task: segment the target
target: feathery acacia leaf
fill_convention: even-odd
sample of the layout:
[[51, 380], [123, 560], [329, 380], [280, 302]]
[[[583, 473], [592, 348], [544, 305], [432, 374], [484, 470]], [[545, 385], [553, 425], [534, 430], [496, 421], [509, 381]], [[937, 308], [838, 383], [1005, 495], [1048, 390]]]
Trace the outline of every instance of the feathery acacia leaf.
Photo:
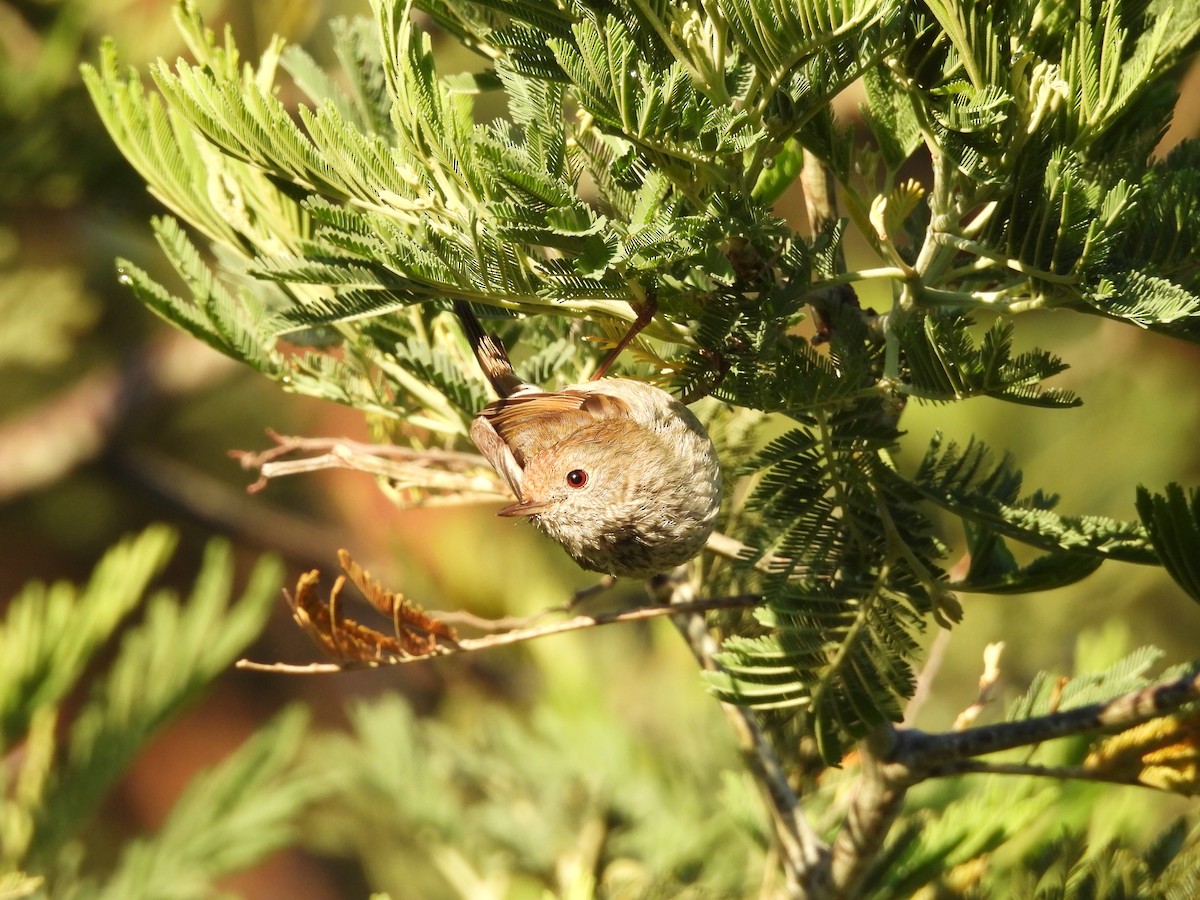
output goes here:
[[988, 396], [1028, 405], [1050, 407], [1073, 407], [1080, 402], [1070, 391], [1043, 388], [1040, 382], [1066, 369], [1066, 364], [1055, 355], [1037, 350], [1016, 355], [1012, 353], [1013, 323], [996, 320], [976, 347], [967, 332], [969, 320], [947, 316], [922, 316], [897, 323], [897, 335], [910, 373], [911, 383], [904, 387], [904, 392], [917, 398], [943, 401], [964, 399], [974, 396]]
[[[132, 265], [125, 270], [139, 299], [210, 345], [300, 389], [460, 440], [484, 393], [443, 310], [452, 299], [515, 316], [499, 326], [527, 376], [551, 385], [589, 370], [574, 326], [609, 337], [645, 308], [655, 315], [639, 339], [641, 372], [690, 397], [702, 395], [758, 413], [776, 439], [721, 461], [751, 488], [736, 535], [757, 547], [760, 568], [730, 567], [765, 598], [757, 620], [726, 639], [716, 691], [731, 701], [794, 713], [829, 762], [877, 724], [895, 719], [912, 688], [918, 636], [930, 616], [947, 625], [961, 613], [950, 591], [1041, 591], [1083, 578], [1106, 558], [1163, 564], [1179, 578], [1182, 514], [1143, 497], [1145, 525], [1054, 513], [1055, 497], [1023, 488], [1011, 461], [994, 462], [981, 444], [934, 446], [911, 478], [891, 465], [907, 398], [949, 403], [980, 396], [1054, 409], [1077, 405], [1075, 395], [1046, 385], [1068, 363], [1049, 350], [1019, 351], [1023, 312], [1045, 306], [1089, 312], [1196, 342], [1200, 269], [1195, 260], [1199, 151], [1186, 147], [1157, 162], [1151, 156], [1170, 114], [1171, 70], [1200, 43], [1197, 4], [1085, 0], [1075, 12], [1047, 5], [723, 0], [702, 3], [372, 0], [370, 20], [338, 27], [334, 42], [343, 73], [325, 73], [305, 54], [272, 41], [255, 64], [207, 31], [189, 2], [178, 17], [196, 61], [152, 67], [161, 100], [119, 69], [111, 46], [85, 78], [108, 129], [172, 212], [210, 242], [211, 258], [168, 219], [155, 230], [192, 298], [176, 297]], [[847, 211], [811, 209], [815, 234], [801, 234], [770, 207], [806, 158], [823, 166]], [[412, 9], [421, 9], [483, 60], [483, 70], [442, 76]], [[930, 503], [965, 523], [973, 559], [955, 584], [941, 569], [945, 548], [925, 510]], [[861, 147], [830, 110], [832, 97], [861, 76], [875, 147]], [[275, 340], [317, 327], [337, 336], [338, 352], [283, 355]], [[854, 288], [867, 279], [886, 281], [892, 302], [880, 312], [862, 309]], [[853, 228], [880, 259], [848, 273], [843, 238]], [[901, 168], [918, 157], [930, 161], [923, 183], [899, 182]], [[496, 121], [479, 122], [483, 91], [505, 102]], [[1007, 539], [1043, 550], [1033, 562], [1017, 565]], [[308, 101], [285, 106], [284, 71]], [[795, 333], [810, 308], [815, 339]], [[764, 177], [774, 159], [787, 177]]]
[[948, 510], [1004, 535], [1039, 548], [1066, 551], [1144, 564], [1159, 564], [1159, 559], [1151, 547], [1146, 531], [1140, 525], [1100, 516], [1062, 516], [1051, 511], [1059, 498], [1037, 491], [1024, 497], [1020, 495], [1022, 477], [1008, 456], [997, 463], [986, 446], [973, 439], [961, 450], [953, 441], [943, 447], [940, 436], [933, 441], [918, 470], [911, 480], [893, 476], [923, 497]]
[[40, 708], [58, 706], [81, 675], [92, 656], [141, 598], [149, 583], [169, 559], [176, 537], [166, 528], [156, 526], [113, 547], [96, 567], [87, 585], [80, 590], [63, 583], [52, 585], [32, 583], [9, 602], [0, 632], [0, 746], [9, 747], [29, 728], [31, 716]]
[[1200, 492], [1194, 489], [1185, 493], [1182, 487], [1173, 483], [1167, 486], [1165, 494], [1153, 494], [1143, 487], [1139, 487], [1137, 493], [1137, 510], [1151, 542], [1166, 571], [1193, 599], [1200, 601]]
[[274, 604], [282, 573], [277, 561], [265, 559], [256, 567], [241, 597], [231, 603], [232, 573], [228, 545], [212, 542], [186, 607], [165, 593], [150, 598], [143, 623], [124, 636], [119, 656], [71, 728], [68, 765], [41, 800], [36, 847], [47, 859], [102, 797], [150, 734], [197, 697], [202, 688], [228, 667], [261, 630]]
[[114, 871], [104, 881], [96, 896], [105, 900], [116, 900], [136, 896], [167, 896], [178, 891], [181, 884], [214, 886], [225, 875], [242, 870], [296, 840], [298, 815], [324, 790], [316, 773], [302, 771], [296, 764], [303, 741], [306, 716], [299, 708], [291, 708], [260, 729], [220, 765], [193, 778], [183, 796], [173, 806], [165, 823], [153, 836], [131, 842], [124, 849]]
[[[55, 890], [111, 897], [159, 893], [186, 873], [190, 884], [210, 884], [233, 870], [250, 864], [287, 840], [295, 812], [314, 796], [316, 781], [291, 770], [303, 718], [294, 712], [252, 741], [203, 786], [196, 785], [157, 837], [130, 844], [106, 888], [99, 887], [101, 859], [64, 861], [60, 850], [67, 841], [86, 835], [94, 810], [148, 740], [169, 720], [194, 700], [260, 632], [274, 603], [281, 575], [280, 565], [266, 558], [255, 567], [240, 598], [232, 602], [232, 559], [226, 544], [210, 543], [187, 603], [165, 589], [151, 592], [143, 620], [125, 631], [112, 664], [93, 672], [88, 668], [96, 651], [115, 636], [133, 605], [148, 593], [150, 580], [166, 565], [176, 542], [171, 530], [157, 526], [112, 548], [84, 587], [31, 585], [13, 601], [0, 628], [0, 727], [0, 745], [11, 747], [24, 737], [24, 749], [11, 772], [22, 789], [4, 794], [0, 830], [5, 865], [41, 874]], [[69, 691], [78, 691], [85, 674], [94, 675], [91, 694], [71, 716], [64, 706]]]

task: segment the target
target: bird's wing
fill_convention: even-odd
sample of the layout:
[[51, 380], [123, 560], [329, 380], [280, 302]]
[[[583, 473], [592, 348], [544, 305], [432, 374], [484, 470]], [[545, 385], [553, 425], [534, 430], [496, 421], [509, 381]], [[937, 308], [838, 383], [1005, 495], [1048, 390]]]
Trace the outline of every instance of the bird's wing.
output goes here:
[[494, 401], [478, 414], [489, 423], [494, 432], [509, 448], [518, 465], [523, 468], [528, 460], [579, 430], [607, 417], [626, 415], [629, 409], [624, 401], [614, 396], [572, 389], [562, 391], [521, 393]]
[[495, 471], [503, 477], [516, 497], [524, 500], [523, 487], [523, 467], [516, 459], [510, 447], [495, 430], [488, 419], [481, 414], [472, 421], [470, 435], [475, 445], [492, 466]]

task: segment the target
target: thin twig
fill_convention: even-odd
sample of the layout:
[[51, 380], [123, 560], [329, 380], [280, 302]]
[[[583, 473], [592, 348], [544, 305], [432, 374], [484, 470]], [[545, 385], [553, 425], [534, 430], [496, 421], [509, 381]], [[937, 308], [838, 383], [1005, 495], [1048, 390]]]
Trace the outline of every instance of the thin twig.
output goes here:
[[[408, 663], [465, 652], [474, 652], [588, 628], [620, 623], [646, 620], [676, 614], [680, 610], [659, 606], [653, 606], [596, 615], [580, 615], [559, 623], [515, 629], [497, 634], [459, 640], [456, 645], [440, 645], [429, 653], [382, 660], [352, 661], [341, 663], [318, 663], [303, 665], [279, 663], [260, 663], [244, 659], [238, 661], [236, 668], [284, 674], [328, 674], [367, 668], [377, 668]], [[687, 605], [683, 612], [699, 612], [710, 610], [755, 607], [763, 601], [759, 595], [740, 595], [697, 601]]]
[[[268, 435], [277, 446], [261, 451], [231, 451], [230, 456], [238, 460], [244, 469], [258, 471], [260, 477], [247, 489], [252, 493], [263, 490], [271, 479], [329, 469], [342, 469], [356, 471], [387, 479], [400, 489], [413, 489], [420, 492], [420, 505], [461, 505], [508, 498], [508, 492], [503, 483], [484, 458], [477, 454], [438, 449], [419, 449], [383, 444], [370, 444], [342, 438], [311, 438], [281, 435], [268, 429]], [[297, 453], [314, 454], [295, 458], [285, 458]]]
[[1045, 777], [1074, 778], [1118, 784], [1141, 784], [1119, 773], [1108, 777], [1090, 769], [1038, 767], [1026, 763], [997, 763], [974, 761], [973, 757], [1035, 744], [1051, 739], [1127, 729], [1146, 722], [1200, 699], [1200, 673], [1177, 680], [1128, 693], [1109, 701], [1023, 720], [936, 734], [911, 729], [897, 730], [884, 725], [861, 751], [863, 771], [859, 789], [832, 849], [832, 874], [836, 897], [856, 897], [910, 786], [928, 778], [971, 773], [1022, 774]]
[[295, 452], [317, 453], [331, 453], [342, 447], [353, 453], [403, 460], [421, 460], [466, 468], [487, 467], [488, 463], [480, 454], [467, 452], [439, 449], [414, 449], [396, 445], [367, 443], [345, 438], [314, 437], [283, 435], [268, 427], [266, 434], [277, 446], [261, 451], [232, 451], [230, 455], [239, 460], [245, 469], [255, 469]]
[[918, 676], [913, 694], [906, 706], [902, 726], [909, 727], [915, 722], [930, 694], [933, 683], [940, 669], [953, 632], [949, 629], [938, 629], [926, 656], [925, 663]]
[[[786, 875], [790, 895], [799, 898], [817, 898], [825, 896], [827, 887], [829, 848], [817, 834], [801, 809], [798, 796], [788, 780], [786, 771], [752, 710], [723, 701], [722, 706], [746, 755], [752, 764], [773, 822], [782, 866]], [[716, 658], [718, 646], [703, 617], [697, 614], [692, 601], [693, 585], [685, 579], [665, 578], [662, 584], [664, 598], [676, 615], [673, 620], [702, 668], [711, 671], [720, 671]]]
[[987, 774], [1044, 777], [1062, 780], [1077, 780], [1147, 788], [1162, 791], [1160, 787], [1140, 780], [1133, 776], [1123, 776], [1097, 769], [1084, 766], [1056, 767], [1017, 762], [996, 762], [973, 759], [965, 759], [932, 768], [925, 773], [927, 777], [943, 777], [970, 774]]
[[494, 633], [528, 627], [550, 615], [570, 612], [589, 599], [613, 588], [617, 581], [614, 576], [605, 575], [594, 584], [575, 592], [571, 599], [564, 605], [548, 608], [528, 616], [509, 616], [498, 618], [490, 618], [464, 610], [451, 612], [439, 611], [437, 615], [438, 619], [449, 624], [459, 625], [485, 632]]
[[450, 611], [438, 611], [437, 618], [447, 624], [469, 628], [488, 633], [496, 633], [531, 627], [537, 622], [549, 616], [567, 611], [566, 605], [544, 609], [529, 616], [507, 616], [496, 618], [489, 618], [466, 610]]
[[[706, 541], [705, 549], [717, 556], [735, 561], [747, 562], [761, 552], [757, 549], [728, 535], [714, 531]], [[810, 571], [808, 566], [799, 565], [791, 558], [775, 555], [767, 555], [755, 561], [753, 568], [763, 573], [774, 574], [785, 571], [796, 577], [801, 577]]]

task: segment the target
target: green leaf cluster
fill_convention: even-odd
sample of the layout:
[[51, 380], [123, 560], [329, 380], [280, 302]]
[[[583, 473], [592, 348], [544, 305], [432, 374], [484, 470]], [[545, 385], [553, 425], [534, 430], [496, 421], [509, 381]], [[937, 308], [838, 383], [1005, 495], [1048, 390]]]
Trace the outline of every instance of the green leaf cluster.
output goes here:
[[[293, 818], [315, 795], [316, 782], [295, 772], [295, 761], [306, 719], [297, 709], [281, 714], [220, 765], [196, 777], [158, 832], [128, 842], [114, 861], [95, 858], [92, 815], [150, 738], [200, 694], [259, 633], [274, 602], [281, 571], [269, 558], [257, 564], [240, 598], [232, 597], [232, 559], [227, 544], [211, 543], [190, 595], [184, 599], [150, 584], [170, 559], [176, 537], [165, 527], [155, 527], [114, 547], [100, 562], [86, 585], [32, 583], [11, 600], [0, 626], [0, 747], [8, 760], [0, 787], [0, 883], [20, 896], [53, 897], [209, 896], [220, 877], [245, 867], [295, 839]], [[114, 660], [97, 672], [98, 655], [123, 628]], [[137, 606], [145, 606], [140, 623], [126, 627], [125, 621]]]
[[[119, 65], [111, 43], [84, 78], [110, 134], [170, 212], [154, 230], [188, 295], [175, 294], [128, 261], [122, 273], [142, 302], [202, 340], [294, 390], [337, 400], [394, 423], [392, 437], [418, 444], [460, 444], [484, 394], [447, 305], [471, 302], [537, 379], [574, 383], [594, 369], [579, 337], [618, 333], [643, 310], [655, 313], [636, 348], [654, 365], [627, 368], [688, 396], [712, 395], [708, 418], [721, 446], [744, 448], [723, 461], [734, 478], [724, 526], [755, 550], [750, 559], [706, 569], [710, 585], [760, 591], [764, 602], [752, 621], [729, 622], [715, 689], [728, 700], [777, 711], [834, 763], [854, 740], [897, 715], [912, 689], [919, 635], [931, 619], [948, 626], [963, 614], [954, 592], [1045, 591], [1083, 578], [1108, 559], [1163, 565], [1187, 587], [1195, 511], [1142, 503], [1143, 524], [1057, 512], [1051, 493], [1023, 490], [1017, 464], [977, 442], [931, 441], [915, 472], [896, 459], [905, 405], [982, 398], [1059, 410], [1079, 403], [1075, 394], [1044, 383], [1068, 366], [1054, 351], [1024, 348], [1019, 316], [1044, 307], [1073, 310], [1195, 341], [1200, 298], [1194, 254], [1199, 156], [1190, 144], [1161, 159], [1152, 153], [1171, 116], [1176, 70], [1200, 42], [1200, 3], [1117, 0], [968, 2], [696, 0], [372, 2], [370, 19], [334, 27], [338, 71], [330, 73], [301, 50], [272, 41], [255, 64], [243, 60], [231, 36], [207, 31], [190, 1], [177, 7], [192, 58], [152, 66], [153, 91]], [[812, 234], [797, 232], [771, 205], [806, 160], [829, 179], [848, 215], [814, 209]], [[470, 72], [445, 74], [413, 12], [418, 9], [476, 56]], [[834, 118], [830, 101], [861, 77], [870, 141], [862, 144]], [[962, 573], [948, 574], [946, 520], [958, 525], [972, 556]], [[726, 443], [719, 434], [746, 409], [758, 414], [755, 439]], [[846, 271], [846, 236], [854, 228], [873, 264]], [[864, 309], [856, 287], [880, 281], [891, 307]], [[1010, 542], [1034, 548], [1034, 560], [1022, 563]], [[815, 337], [796, 333], [811, 307]], [[923, 182], [909, 177], [926, 160]]]
[[1063, 307], [1099, 314], [1194, 341], [1199, 293], [1191, 247], [1196, 151], [1189, 143], [1163, 159], [1153, 152], [1170, 119], [1176, 95], [1172, 73], [1194, 51], [1200, 31], [1200, 15], [1195, 4], [1091, 2], [1056, 9], [1040, 3], [1008, 2], [995, 4], [933, 4], [906, 17], [900, 52], [868, 77], [868, 118], [879, 147], [878, 156], [859, 161], [885, 194], [892, 189], [900, 169], [921, 146], [935, 164], [928, 209], [888, 224], [911, 240], [915, 254], [901, 254], [919, 277], [911, 298], [915, 307], [960, 303], [971, 308]]
[[[1185, 820], [1150, 824], [1143, 801], [1123, 802], [1107, 787], [1054, 779], [989, 775], [927, 783], [914, 791], [913, 808], [900, 817], [875, 865], [864, 896], [882, 898], [933, 895], [1051, 897], [1119, 896], [1164, 898], [1189, 896], [1200, 875], [1200, 830]], [[1178, 668], [1156, 671], [1163, 653], [1147, 646], [1128, 652], [1128, 631], [1114, 622], [1101, 630], [1082, 632], [1074, 648], [1076, 667], [1068, 678], [1053, 672], [1037, 672], [1026, 692], [1009, 704], [1001, 717], [1010, 722], [1100, 702], [1183, 674]], [[1087, 739], [1070, 738], [1010, 751], [1002, 759], [1052, 768], [1080, 766], [1091, 748]]]
[[325, 853], [359, 860], [373, 886], [394, 896], [673, 896], [744, 896], [746, 884], [762, 874], [765, 835], [748, 781], [723, 768], [736, 758], [714, 754], [698, 767], [694, 748], [663, 746], [647, 754], [645, 740], [613, 725], [605, 713], [543, 709], [529, 719], [486, 700], [460, 711], [470, 720], [469, 730], [438, 719], [416, 717], [401, 697], [389, 696], [352, 704], [349, 733], [321, 735], [308, 755], [308, 763], [324, 773], [331, 797], [306, 817], [307, 842]]

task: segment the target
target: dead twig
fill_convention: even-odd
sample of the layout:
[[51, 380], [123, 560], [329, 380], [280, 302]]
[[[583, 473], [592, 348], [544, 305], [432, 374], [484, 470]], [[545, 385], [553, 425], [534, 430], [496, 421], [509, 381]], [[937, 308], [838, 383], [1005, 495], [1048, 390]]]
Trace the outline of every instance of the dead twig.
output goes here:
[[[579, 615], [562, 622], [516, 629], [477, 638], [462, 638], [451, 644], [440, 643], [424, 653], [402, 654], [365, 659], [352, 659], [339, 662], [296, 665], [281, 663], [262, 663], [244, 659], [236, 664], [239, 669], [287, 674], [331, 674], [345, 671], [404, 664], [437, 657], [480, 651], [550, 636], [606, 625], [648, 620], [678, 613], [680, 610], [668, 607], [653, 606], [596, 615]], [[753, 607], [762, 602], [758, 595], [742, 595], [695, 601], [682, 611], [699, 612], [710, 610]]]
[[[229, 451], [244, 469], [259, 472], [259, 478], [247, 488], [252, 494], [263, 490], [271, 479], [329, 469], [342, 469], [356, 471], [386, 479], [398, 490], [412, 492], [413, 505], [456, 505], [508, 499], [508, 491], [485, 459], [477, 454], [438, 449], [417, 449], [384, 444], [370, 444], [342, 438], [315, 438], [281, 435], [268, 429], [267, 433], [277, 446], [261, 451]], [[290, 458], [295, 454], [312, 454]]]

